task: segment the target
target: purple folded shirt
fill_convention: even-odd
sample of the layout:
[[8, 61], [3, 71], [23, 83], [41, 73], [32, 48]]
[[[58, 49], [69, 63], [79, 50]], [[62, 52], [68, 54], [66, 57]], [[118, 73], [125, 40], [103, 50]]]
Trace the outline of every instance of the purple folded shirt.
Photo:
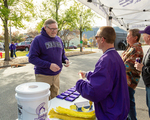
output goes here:
[[76, 91], [72, 94], [76, 95], [80, 95], [80, 93]]
[[65, 96], [69, 96], [71, 94], [67, 93], [63, 92], [65, 93], [61, 93], [61, 95]]
[[72, 91], [65, 91], [64, 93], [72, 94], [74, 92]]
[[72, 95], [68, 95], [70, 96], [68, 97], [77, 98], [80, 96], [78, 95], [71, 94]]
[[62, 95], [58, 95], [55, 97], [62, 99], [66, 98], [66, 96]]
[[68, 97], [65, 98], [65, 100], [70, 101], [71, 101], [71, 102], [75, 100], [77, 98], [73, 98], [68, 96]]
[[75, 92], [77, 90], [73, 89], [68, 89], [68, 91]]

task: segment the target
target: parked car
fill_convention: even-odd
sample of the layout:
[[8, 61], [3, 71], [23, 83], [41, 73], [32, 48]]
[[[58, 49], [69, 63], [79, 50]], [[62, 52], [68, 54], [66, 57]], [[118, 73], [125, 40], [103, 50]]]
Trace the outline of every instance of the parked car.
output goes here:
[[69, 49], [77, 49], [77, 46], [73, 45], [71, 45], [70, 44]]
[[29, 51], [31, 43], [30, 41], [23, 41], [25, 42], [21, 42], [16, 45], [16, 50], [25, 51], [23, 50], [28, 51]]
[[128, 44], [127, 44], [126, 40], [123, 40], [118, 43], [118, 48], [121, 50], [125, 50], [126, 49]]
[[4, 50], [4, 43], [0, 42], [0, 50]]

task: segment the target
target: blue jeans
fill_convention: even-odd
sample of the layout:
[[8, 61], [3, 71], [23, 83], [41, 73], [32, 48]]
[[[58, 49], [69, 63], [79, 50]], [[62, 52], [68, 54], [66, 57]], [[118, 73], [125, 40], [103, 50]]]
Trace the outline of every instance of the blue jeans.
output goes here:
[[13, 54], [16, 58], [17, 57], [16, 54], [16, 50], [13, 50]]
[[137, 120], [136, 115], [135, 101], [134, 94], [135, 94], [135, 90], [130, 87], [128, 87], [130, 100], [130, 108], [128, 116], [128, 120]]
[[150, 116], [150, 87], [146, 87], [146, 101], [149, 112], [149, 118]]

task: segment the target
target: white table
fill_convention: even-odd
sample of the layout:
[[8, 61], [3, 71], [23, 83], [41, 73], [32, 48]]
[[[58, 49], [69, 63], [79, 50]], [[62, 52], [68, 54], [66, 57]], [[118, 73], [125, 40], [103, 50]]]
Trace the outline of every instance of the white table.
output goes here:
[[[49, 113], [50, 109], [54, 108], [54, 109], [59, 106], [66, 108], [68, 108], [69, 110], [70, 106], [70, 105], [74, 105], [74, 103], [79, 102], [86, 101], [90, 101], [84, 98], [80, 95], [77, 99], [72, 102], [68, 101], [64, 100], [66, 99], [62, 99], [56, 98], [56, 97], [52, 99], [48, 102], [48, 108], [49, 106], [48, 111]], [[49, 120], [59, 120], [61, 119], [53, 118], [49, 118]], [[93, 108], [94, 110], [94, 105]], [[16, 120], [18, 120], [17, 118]]]
[[[79, 102], [86, 101], [90, 101], [84, 98], [80, 95], [77, 99], [72, 102], [68, 101], [67, 101], [63, 99], [56, 98], [56, 97], [49, 101], [49, 107], [48, 111], [50, 111], [50, 109], [54, 108], [54, 109], [59, 106], [66, 108], [70, 108], [70, 105], [74, 105], [74, 103]], [[54, 118], [50, 118], [50, 120], [60, 120], [55, 118]]]

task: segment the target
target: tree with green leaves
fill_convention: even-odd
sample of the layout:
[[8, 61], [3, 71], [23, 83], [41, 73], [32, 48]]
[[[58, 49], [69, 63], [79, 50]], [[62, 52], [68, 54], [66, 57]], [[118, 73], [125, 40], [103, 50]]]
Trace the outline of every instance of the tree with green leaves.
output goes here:
[[10, 60], [9, 53], [9, 36], [8, 27], [11, 26], [11, 27], [14, 26], [17, 28], [25, 28], [25, 25], [23, 24], [23, 20], [28, 21], [29, 21], [32, 19], [30, 18], [34, 16], [33, 10], [34, 12], [34, 9], [33, 0], [0, 0], [0, 16], [2, 23], [2, 25], [4, 29], [5, 48], [5, 59], [3, 60], [8, 61]]
[[0, 34], [0, 41], [3, 41], [4, 39], [4, 35], [2, 34]]
[[62, 6], [68, 5], [66, 3], [67, 0], [43, 0], [42, 5], [41, 4], [40, 9], [39, 18], [41, 18], [41, 22], [39, 22], [36, 28], [37, 28], [38, 32], [40, 32], [42, 27], [43, 27], [43, 25], [46, 19], [47, 20], [49, 18], [55, 19], [57, 21], [59, 30], [58, 33], [59, 35], [59, 31], [61, 31], [66, 24], [67, 23], [66, 19], [67, 20], [65, 13], [66, 9], [62, 9]]
[[14, 31], [16, 32], [12, 32], [11, 37], [12, 41], [15, 43], [21, 42], [25, 40], [24, 35], [19, 33], [19, 31]]
[[[67, 30], [69, 29], [71, 31], [75, 30], [79, 30], [80, 32], [80, 39], [82, 39], [82, 35], [83, 31], [93, 30], [92, 29], [91, 30], [94, 19], [96, 16], [98, 19], [98, 16], [89, 9], [80, 3], [73, 0], [44, 0], [42, 4], [44, 6], [40, 7], [43, 8], [40, 13], [41, 22], [37, 25], [37, 30], [40, 31], [43, 26], [45, 20], [49, 18], [52, 18], [56, 20], [58, 24], [59, 31], [60, 31], [63, 30]], [[70, 2], [73, 4], [69, 6], [67, 6], [67, 3]], [[66, 38], [64, 33], [63, 39], [64, 38]], [[59, 32], [58, 31], [58, 36], [59, 34]]]
[[65, 30], [67, 29], [60, 31], [60, 34], [59, 35], [63, 42], [65, 50], [66, 49], [70, 48], [69, 47], [70, 41], [76, 37], [78, 37], [79, 33], [80, 32], [76, 30], [70, 31], [69, 29]]
[[[82, 53], [82, 42], [83, 42], [82, 38], [82, 34], [85, 30], [86, 31], [92, 30], [92, 23], [93, 23], [95, 18], [99, 18], [95, 13], [90, 10], [92, 9], [90, 9], [78, 2], [74, 1], [74, 3], [70, 8], [65, 14], [69, 16], [72, 20], [70, 24], [69, 23], [70, 27], [73, 27], [71, 28], [76, 29], [80, 31], [80, 50]], [[72, 13], [74, 14], [71, 14]]]
[[27, 34], [26, 32], [27, 37], [33, 38], [40, 34], [36, 29], [31, 29], [29, 30], [28, 30]]

